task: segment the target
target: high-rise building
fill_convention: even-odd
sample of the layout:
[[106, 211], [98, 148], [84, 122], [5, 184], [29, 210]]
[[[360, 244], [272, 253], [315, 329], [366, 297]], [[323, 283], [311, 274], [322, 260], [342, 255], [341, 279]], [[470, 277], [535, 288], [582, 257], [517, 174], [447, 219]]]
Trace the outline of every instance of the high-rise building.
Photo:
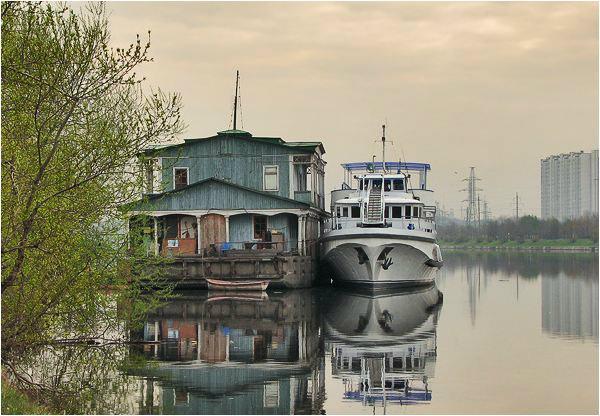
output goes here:
[[541, 218], [555, 218], [562, 220], [575, 218], [590, 214], [598, 214], [598, 179], [599, 157], [598, 150], [587, 153], [582, 151], [550, 156], [541, 160]]

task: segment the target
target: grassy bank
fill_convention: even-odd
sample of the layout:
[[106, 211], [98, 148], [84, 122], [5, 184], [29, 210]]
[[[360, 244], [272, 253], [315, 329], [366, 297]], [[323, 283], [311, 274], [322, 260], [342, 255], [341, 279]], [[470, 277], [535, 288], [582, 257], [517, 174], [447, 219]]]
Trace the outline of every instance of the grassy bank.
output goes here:
[[49, 413], [48, 410], [36, 404], [27, 395], [12, 387], [3, 377], [1, 389], [1, 414], [45, 414]]
[[568, 249], [587, 248], [598, 247], [598, 244], [589, 239], [582, 239], [572, 240], [568, 239], [538, 240], [526, 240], [521, 242], [509, 240], [505, 241], [498, 240], [492, 241], [479, 241], [474, 239], [465, 241], [455, 241], [439, 240], [438, 244], [443, 248], [472, 248], [523, 249], [538, 249], [549, 248], [562, 249], [560, 248]]

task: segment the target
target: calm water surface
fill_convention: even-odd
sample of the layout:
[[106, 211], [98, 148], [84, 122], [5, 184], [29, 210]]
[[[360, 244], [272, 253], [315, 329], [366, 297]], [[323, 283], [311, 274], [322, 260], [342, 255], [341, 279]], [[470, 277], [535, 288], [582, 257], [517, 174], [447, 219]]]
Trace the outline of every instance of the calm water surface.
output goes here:
[[143, 329], [134, 332], [131, 337], [148, 341], [129, 350], [144, 356], [151, 362], [126, 371], [132, 386], [122, 398], [129, 412], [140, 413], [199, 414], [365, 413], [598, 413], [598, 256], [588, 254], [468, 253], [448, 252], [436, 286], [417, 290], [373, 295], [323, 288], [238, 297], [205, 292], [189, 293], [149, 315]]

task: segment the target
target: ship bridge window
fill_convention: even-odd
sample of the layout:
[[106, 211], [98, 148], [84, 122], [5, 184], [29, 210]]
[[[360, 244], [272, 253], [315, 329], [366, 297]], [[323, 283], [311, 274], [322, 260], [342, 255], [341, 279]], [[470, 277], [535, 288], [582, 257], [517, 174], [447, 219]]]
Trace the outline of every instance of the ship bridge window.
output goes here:
[[337, 215], [338, 219], [340, 217], [348, 217], [348, 213], [349, 213], [348, 207], [344, 207], [338, 206], [336, 210]]
[[384, 191], [387, 191], [385, 192], [391, 191], [392, 184], [392, 180], [390, 179], [385, 179], [384, 182]]
[[400, 179], [398, 179], [393, 182], [393, 190], [398, 191], [404, 190], [404, 180]]
[[363, 190], [363, 181], [361, 178], [359, 181], [359, 190]]
[[351, 217], [354, 218], [360, 218], [360, 207], [358, 206], [352, 206], [351, 209]]
[[401, 218], [402, 216], [402, 207], [400, 206], [392, 206], [391, 208], [392, 214], [392, 218]]

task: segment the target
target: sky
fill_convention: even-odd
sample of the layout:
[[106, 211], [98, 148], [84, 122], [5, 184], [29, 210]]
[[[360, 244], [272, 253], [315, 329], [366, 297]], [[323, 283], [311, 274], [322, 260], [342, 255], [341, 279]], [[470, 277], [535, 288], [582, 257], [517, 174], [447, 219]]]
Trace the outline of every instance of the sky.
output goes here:
[[322, 140], [326, 150], [326, 189], [339, 188], [344, 175], [339, 163], [370, 160], [373, 154], [381, 161], [381, 124], [387, 124], [387, 159], [431, 163], [432, 169], [427, 179], [440, 205], [460, 216], [466, 192], [461, 192], [471, 165], [475, 167], [481, 197], [487, 199], [493, 217], [514, 215], [514, 198], [519, 193], [519, 213], [540, 215], [540, 159], [553, 154], [598, 148], [598, 4], [594, 2], [371, 2], [306, 2], [293, 3], [265, 2], [108, 2], [113, 47], [126, 46], [133, 42], [137, 33], [144, 35], [151, 29], [151, 55], [155, 60], [141, 69], [150, 86], [181, 93], [184, 105], [183, 115], [188, 128], [181, 138], [210, 136], [230, 127], [236, 70], [240, 70], [240, 91], [243, 128], [256, 136], [272, 136], [291, 141]]

